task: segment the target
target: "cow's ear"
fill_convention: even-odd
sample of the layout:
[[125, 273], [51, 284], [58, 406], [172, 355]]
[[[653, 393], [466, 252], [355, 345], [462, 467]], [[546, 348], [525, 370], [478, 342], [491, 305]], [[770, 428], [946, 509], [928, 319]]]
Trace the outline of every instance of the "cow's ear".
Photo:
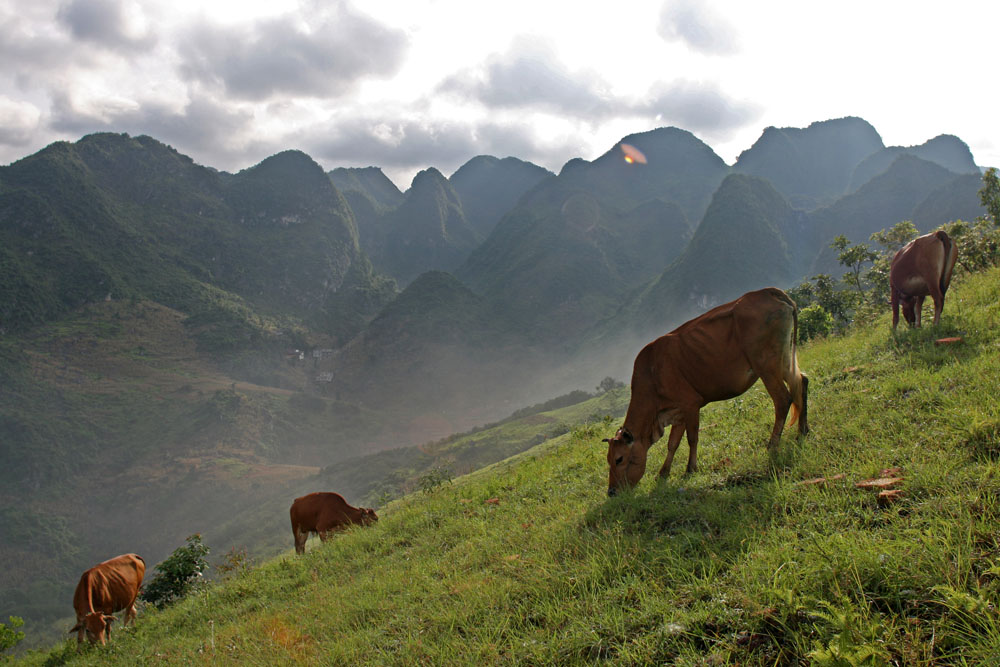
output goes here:
[[633, 436], [628, 430], [622, 429], [621, 433], [622, 437], [626, 444], [632, 444], [634, 440]]
[[81, 623], [78, 622], [72, 629], [67, 632], [71, 633], [78, 632], [82, 627]]
[[117, 619], [113, 616], [108, 615], [104, 615], [103, 618], [106, 624], [109, 625], [115, 621]]
[[609, 444], [611, 443], [611, 439], [610, 438], [609, 438], [602, 439], [602, 442], [609, 443]]

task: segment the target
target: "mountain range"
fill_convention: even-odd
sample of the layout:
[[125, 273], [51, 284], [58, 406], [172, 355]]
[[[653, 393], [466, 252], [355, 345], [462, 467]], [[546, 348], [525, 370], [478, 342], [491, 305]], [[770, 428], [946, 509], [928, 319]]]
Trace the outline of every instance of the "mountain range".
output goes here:
[[[257, 508], [310, 488], [339, 466], [474, 427], [572, 389], [591, 388], [604, 377], [626, 380], [638, 345], [709, 307], [765, 284], [788, 287], [819, 272], [839, 273], [829, 242], [840, 233], [857, 242], [908, 218], [921, 230], [983, 214], [977, 198], [981, 172], [964, 142], [946, 134], [914, 147], [886, 147], [869, 122], [844, 117], [799, 128], [770, 128], [729, 167], [710, 147], [685, 129], [663, 128], [624, 137], [595, 160], [573, 159], [556, 174], [514, 157], [476, 156], [448, 177], [431, 166], [402, 192], [376, 167], [325, 170], [302, 151], [284, 151], [234, 175], [200, 165], [152, 137], [105, 133], [57, 143], [0, 169], [0, 462], [0, 502], [13, 510], [0, 512], [0, 566], [12, 574], [0, 588], [0, 611], [52, 620], [65, 605], [65, 582], [109, 548], [144, 551], [153, 562], [186, 536], [193, 521], [221, 541], [252, 534], [255, 547], [272, 542], [254, 532]], [[61, 584], [33, 580], [28, 566], [39, 549], [46, 550], [45, 564]], [[393, 475], [391, 455], [368, 464]], [[344, 495], [365, 492], [340, 473]]]

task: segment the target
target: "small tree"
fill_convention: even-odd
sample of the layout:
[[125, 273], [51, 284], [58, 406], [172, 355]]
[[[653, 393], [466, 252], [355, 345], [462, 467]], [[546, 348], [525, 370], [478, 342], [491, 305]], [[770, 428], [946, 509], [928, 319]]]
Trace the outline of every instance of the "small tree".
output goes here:
[[624, 383], [609, 376], [606, 376], [599, 384], [596, 388], [596, 390], [599, 394], [603, 394], [613, 390], [624, 386]]
[[0, 622], [0, 660], [2, 660], [2, 654], [17, 645], [25, 636], [24, 632], [15, 629], [23, 626], [24, 622], [22, 618], [15, 616], [8, 616], [9, 625]]
[[187, 595], [196, 588], [203, 573], [209, 566], [207, 559], [209, 548], [203, 544], [200, 534], [188, 536], [186, 545], [177, 549], [166, 559], [155, 567], [158, 573], [142, 592], [142, 599], [153, 604], [158, 608], [162, 608]]
[[833, 317], [819, 304], [815, 303], [800, 310], [798, 318], [798, 325], [799, 341], [805, 341], [816, 337], [829, 335], [834, 325]]
[[878, 258], [878, 254], [870, 249], [864, 244], [851, 245], [850, 241], [843, 235], [838, 235], [829, 246], [839, 251], [838, 260], [840, 264], [848, 268], [848, 272], [843, 275], [844, 282], [854, 287], [857, 291], [859, 297], [863, 297], [864, 291], [861, 280], [861, 272], [863, 264], [867, 262], [873, 262]]
[[990, 168], [983, 174], [983, 186], [978, 192], [981, 203], [987, 210], [987, 218], [992, 221], [994, 226], [1000, 226], [1000, 179], [996, 168]]

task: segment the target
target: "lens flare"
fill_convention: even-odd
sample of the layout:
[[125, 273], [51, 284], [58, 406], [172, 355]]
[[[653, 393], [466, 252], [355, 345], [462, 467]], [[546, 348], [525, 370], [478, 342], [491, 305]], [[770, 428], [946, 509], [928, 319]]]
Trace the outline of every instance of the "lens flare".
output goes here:
[[619, 146], [623, 153], [625, 162], [629, 164], [646, 164], [647, 162], [646, 156], [638, 148], [626, 143], [621, 143]]

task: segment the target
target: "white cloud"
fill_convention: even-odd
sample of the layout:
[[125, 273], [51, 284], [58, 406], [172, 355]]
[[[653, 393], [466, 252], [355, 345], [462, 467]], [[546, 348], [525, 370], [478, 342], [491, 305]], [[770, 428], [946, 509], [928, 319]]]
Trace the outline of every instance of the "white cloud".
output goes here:
[[0, 95], [0, 144], [17, 147], [26, 146], [38, 128], [41, 112], [31, 103], [12, 99], [4, 95]]
[[703, 1], [697, 0], [667, 0], [662, 9], [658, 30], [660, 35], [667, 41], [680, 41], [696, 51], [711, 55], [728, 55], [739, 51], [737, 33], [728, 22]]
[[400, 66], [407, 46], [403, 32], [382, 25], [358, 13], [345, 3], [335, 3], [324, 12], [305, 16], [301, 14], [267, 18], [247, 25], [225, 26], [214, 24], [195, 25], [178, 46], [183, 62], [180, 70], [183, 76], [211, 86], [218, 86], [238, 99], [265, 100], [280, 95], [288, 95], [323, 98], [338, 97], [350, 92], [366, 78], [392, 76]]

